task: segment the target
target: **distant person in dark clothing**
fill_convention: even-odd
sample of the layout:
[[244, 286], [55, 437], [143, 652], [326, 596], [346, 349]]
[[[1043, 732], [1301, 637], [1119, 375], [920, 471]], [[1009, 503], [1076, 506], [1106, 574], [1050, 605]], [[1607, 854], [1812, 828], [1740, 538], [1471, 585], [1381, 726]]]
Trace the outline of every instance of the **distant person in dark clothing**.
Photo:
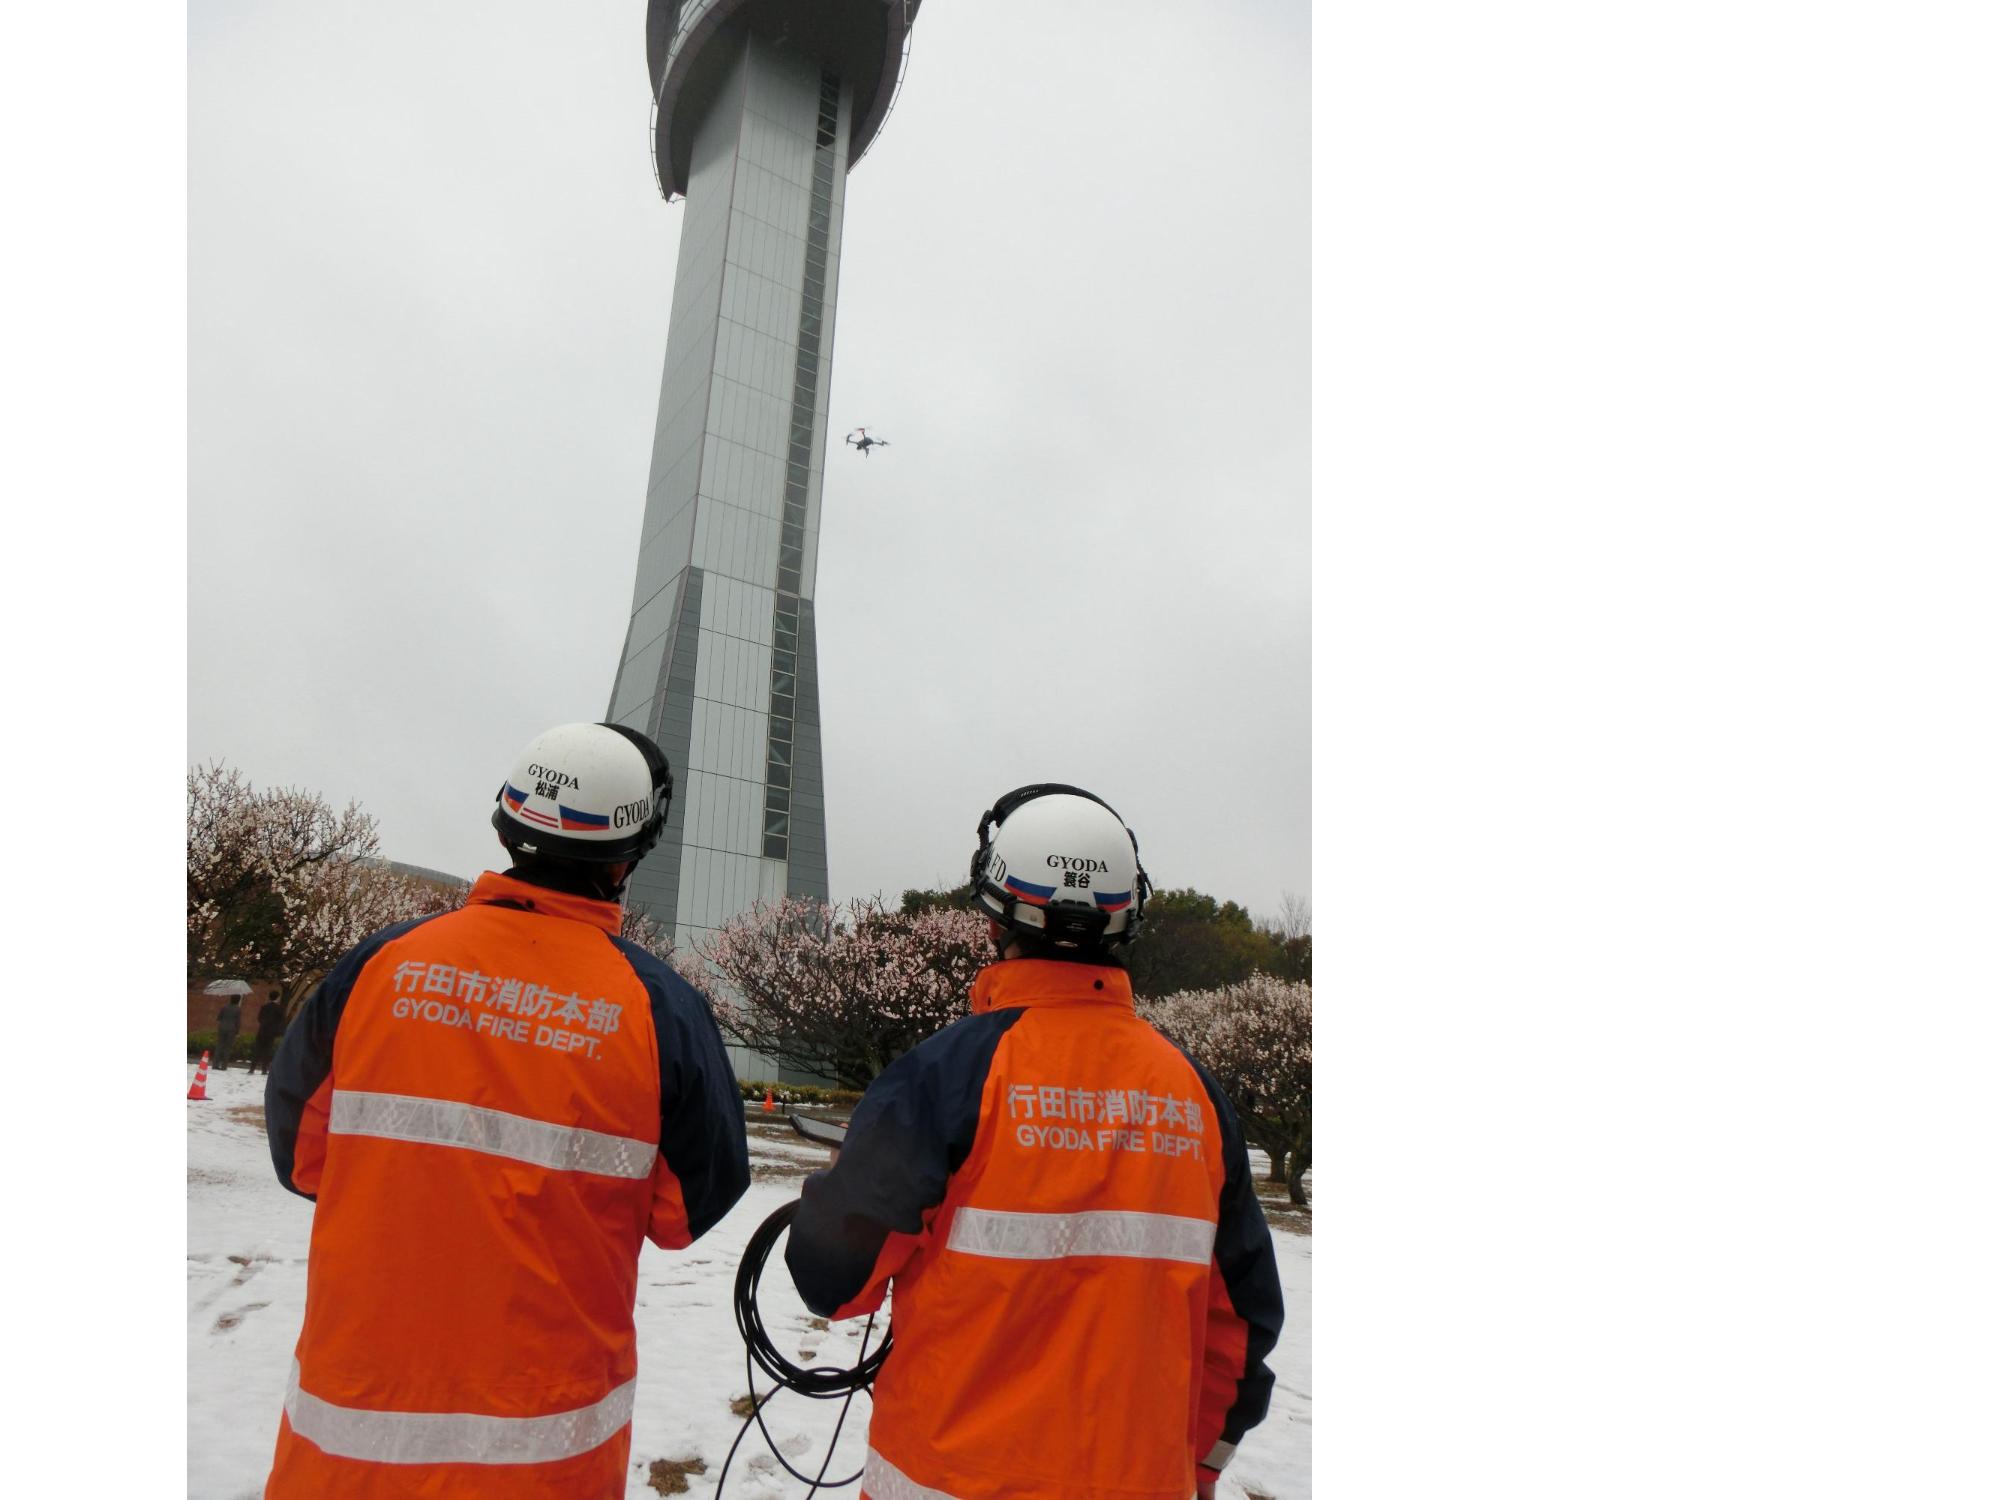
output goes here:
[[274, 994], [260, 1009], [250, 1068], [253, 1073], [261, 1068], [268, 1075], [273, 1052], [285, 1028], [284, 1008]]
[[226, 1070], [241, 1024], [242, 1014], [240, 1000], [232, 994], [218, 1013], [216, 1020], [216, 1043], [212, 1065], [218, 1069]]

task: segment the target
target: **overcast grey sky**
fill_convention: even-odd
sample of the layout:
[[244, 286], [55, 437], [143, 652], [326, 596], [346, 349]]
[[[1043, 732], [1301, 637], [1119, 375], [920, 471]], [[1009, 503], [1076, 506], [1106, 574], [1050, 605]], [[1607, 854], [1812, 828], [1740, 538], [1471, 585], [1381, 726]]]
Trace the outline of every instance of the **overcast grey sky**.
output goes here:
[[[930, 0], [892, 118], [849, 180], [817, 592], [832, 888], [837, 898], [962, 878], [978, 814], [1001, 790], [1041, 778], [1089, 785], [1126, 814], [1158, 887], [1191, 885], [1272, 914], [1286, 892], [1310, 895], [1308, 14], [1303, 0], [1228, 8], [1190, 2], [996, 5]], [[447, 3], [359, 9], [195, 0], [189, 11], [188, 760], [227, 759], [260, 784], [299, 784], [375, 813], [390, 857], [469, 875], [493, 863], [490, 798], [516, 749], [548, 723], [602, 717], [627, 619], [682, 208], [660, 200], [650, 164], [642, 4]], [[839, 434], [863, 423], [893, 443], [867, 460], [837, 447]]]

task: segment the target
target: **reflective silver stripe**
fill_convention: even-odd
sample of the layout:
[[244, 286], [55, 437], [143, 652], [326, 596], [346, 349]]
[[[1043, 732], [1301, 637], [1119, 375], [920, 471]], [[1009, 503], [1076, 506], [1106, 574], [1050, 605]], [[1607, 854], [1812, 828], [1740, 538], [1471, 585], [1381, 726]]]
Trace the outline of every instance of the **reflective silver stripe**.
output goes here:
[[1236, 1444], [1219, 1440], [1201, 1462], [1206, 1467], [1219, 1471], [1226, 1466], [1236, 1451]]
[[1181, 1261], [1205, 1266], [1209, 1263], [1216, 1225], [1206, 1220], [1171, 1215], [1118, 1211], [1100, 1211], [1065, 1214], [1022, 1213], [963, 1208], [954, 1217], [947, 1248], [973, 1254], [1012, 1259], [1050, 1260], [1076, 1256], [1113, 1256]]
[[338, 1406], [303, 1391], [299, 1385], [299, 1368], [295, 1360], [284, 1409], [296, 1433], [332, 1456], [391, 1464], [519, 1464], [556, 1462], [591, 1451], [621, 1430], [631, 1419], [635, 1381], [625, 1383], [591, 1406], [532, 1418], [510, 1418], [461, 1413], [379, 1411]]
[[392, 1094], [334, 1090], [328, 1127], [331, 1133], [373, 1136], [412, 1142], [461, 1147], [556, 1169], [638, 1179], [651, 1176], [658, 1145], [576, 1127], [568, 1127], [453, 1101]]
[[872, 1448], [868, 1450], [860, 1486], [870, 1500], [958, 1500], [947, 1492], [922, 1485], [909, 1478]]

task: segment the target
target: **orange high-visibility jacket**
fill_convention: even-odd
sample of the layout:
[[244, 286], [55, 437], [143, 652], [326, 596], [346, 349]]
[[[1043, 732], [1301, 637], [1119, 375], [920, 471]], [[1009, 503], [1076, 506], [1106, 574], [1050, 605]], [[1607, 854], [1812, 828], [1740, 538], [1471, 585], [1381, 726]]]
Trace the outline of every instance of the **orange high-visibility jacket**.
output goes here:
[[1267, 1409], [1273, 1379], [1265, 1363], [1283, 1320], [1276, 1261], [1233, 1108], [1212, 1078], [1136, 1014], [1122, 968], [1015, 959], [985, 968], [973, 987], [973, 1015], [930, 1038], [882, 1072], [857, 1107], [836, 1165], [806, 1179], [786, 1258], [804, 1301], [820, 1314], [845, 1318], [877, 1309], [891, 1280], [894, 1347], [875, 1384], [862, 1491], [870, 1500], [1189, 1499], [1199, 1465], [1220, 1469]]
[[623, 1496], [636, 1365], [633, 1316], [641, 1239], [683, 1248], [711, 1227], [743, 1193], [749, 1178], [742, 1103], [714, 1021], [702, 997], [656, 958], [618, 937], [619, 907], [488, 872], [459, 911], [380, 931], [346, 954], [303, 1006], [271, 1068], [265, 1109], [274, 1164], [284, 1185], [315, 1200], [304, 1319], [266, 1497], [434, 1497], [438, 1500]]

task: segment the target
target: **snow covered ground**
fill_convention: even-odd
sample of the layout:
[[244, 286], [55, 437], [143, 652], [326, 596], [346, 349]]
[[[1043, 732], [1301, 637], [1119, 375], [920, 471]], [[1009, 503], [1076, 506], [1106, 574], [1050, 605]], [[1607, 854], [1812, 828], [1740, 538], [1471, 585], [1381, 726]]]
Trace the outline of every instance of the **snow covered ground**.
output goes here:
[[[261, 1121], [263, 1079], [238, 1070], [209, 1076], [210, 1101], [187, 1103], [188, 1493], [192, 1500], [241, 1500], [260, 1495], [274, 1443], [290, 1358], [302, 1317], [312, 1204], [281, 1189], [273, 1175]], [[796, 1195], [798, 1179], [826, 1159], [822, 1150], [752, 1113], [751, 1150], [756, 1181], [729, 1217], [687, 1251], [665, 1252], [647, 1244], [641, 1259], [638, 1312], [639, 1374], [627, 1495], [632, 1500], [657, 1500], [647, 1477], [655, 1460], [702, 1460], [707, 1471], [686, 1476], [691, 1497], [710, 1496], [741, 1422], [729, 1405], [746, 1390], [743, 1352], [730, 1305], [736, 1267], [750, 1234], [774, 1208]], [[1276, 1233], [1287, 1311], [1287, 1325], [1271, 1362], [1278, 1378], [1270, 1416], [1243, 1444], [1218, 1493], [1231, 1499], [1303, 1500], [1310, 1493], [1310, 1236], [1283, 1226]], [[860, 1321], [816, 1331], [783, 1271], [780, 1246], [760, 1288], [767, 1327], [798, 1332], [798, 1363], [852, 1363]], [[841, 1405], [782, 1393], [765, 1410], [766, 1422], [797, 1468], [817, 1472]], [[802, 1495], [806, 1486], [786, 1476], [753, 1429], [729, 1469], [726, 1494], [753, 1500]], [[857, 1398], [827, 1474], [840, 1478], [858, 1469], [865, 1438], [866, 1396]]]

